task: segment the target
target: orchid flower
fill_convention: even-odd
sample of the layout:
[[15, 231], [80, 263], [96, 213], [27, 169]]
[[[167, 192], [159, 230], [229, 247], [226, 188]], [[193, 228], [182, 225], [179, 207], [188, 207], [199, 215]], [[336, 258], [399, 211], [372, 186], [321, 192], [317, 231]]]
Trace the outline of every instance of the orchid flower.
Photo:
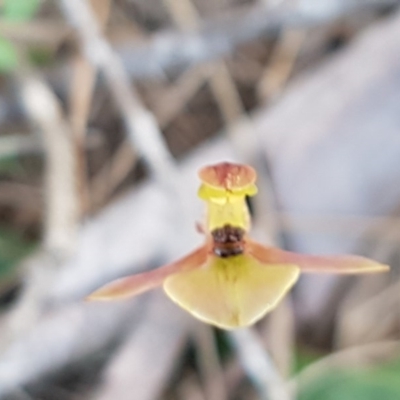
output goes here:
[[128, 298], [157, 287], [162, 286], [171, 299], [198, 319], [224, 329], [231, 329], [247, 326], [255, 323], [267, 313], [273, 310], [298, 279], [300, 272], [309, 273], [332, 273], [347, 274], [370, 273], [387, 271], [390, 267], [359, 256], [322, 256], [304, 255], [286, 251], [258, 243], [247, 236], [250, 229], [250, 216], [246, 202], [246, 196], [254, 196], [257, 192], [255, 170], [249, 166], [224, 162], [203, 168], [199, 173], [201, 184], [197, 195], [206, 203], [207, 211], [204, 229], [205, 243], [200, 247], [181, 259], [157, 269], [123, 278], [110, 283], [99, 289], [89, 296], [89, 300], [111, 300]]

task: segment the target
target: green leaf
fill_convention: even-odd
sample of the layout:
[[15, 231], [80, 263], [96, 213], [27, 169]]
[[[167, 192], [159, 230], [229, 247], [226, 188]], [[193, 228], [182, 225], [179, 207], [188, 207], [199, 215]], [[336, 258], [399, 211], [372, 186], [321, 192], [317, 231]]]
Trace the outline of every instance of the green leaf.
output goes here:
[[54, 52], [46, 48], [35, 47], [31, 47], [28, 52], [30, 62], [35, 66], [40, 67], [45, 67], [51, 65], [51, 64], [54, 60]]
[[17, 55], [16, 51], [14, 47], [8, 40], [1, 38], [0, 39], [0, 73], [10, 72], [16, 68], [18, 63], [17, 59]]
[[315, 352], [317, 351], [304, 347], [298, 347], [296, 350], [294, 360], [293, 369], [294, 373], [299, 373], [302, 369], [315, 362], [321, 358], [326, 355], [326, 354]]
[[40, 0], [3, 0], [3, 16], [6, 20], [15, 21], [25, 21], [30, 20], [34, 16], [38, 9], [40, 4]]
[[299, 399], [300, 400], [396, 400], [400, 399], [400, 362], [392, 365], [386, 366], [365, 371], [334, 371], [301, 389]]
[[20, 260], [33, 250], [33, 245], [25, 240], [19, 235], [12, 231], [3, 229], [0, 232], [0, 281], [7, 278], [15, 272], [15, 268]]
[[1, 157], [0, 160], [0, 174], [2, 173], [6, 173], [10, 172], [11, 173], [20, 168], [20, 165], [19, 160], [17, 156], [12, 155], [12, 156]]

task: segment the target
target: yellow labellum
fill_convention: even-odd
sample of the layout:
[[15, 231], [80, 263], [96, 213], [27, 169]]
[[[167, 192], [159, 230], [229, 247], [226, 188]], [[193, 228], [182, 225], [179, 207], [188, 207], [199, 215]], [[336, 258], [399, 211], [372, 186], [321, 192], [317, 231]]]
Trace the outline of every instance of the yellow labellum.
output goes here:
[[226, 258], [210, 257], [208, 263], [198, 269], [173, 275], [167, 278], [164, 283], [164, 289], [169, 297], [179, 305], [203, 321], [225, 329], [232, 329], [253, 324], [274, 308], [297, 280], [300, 271], [298, 267], [289, 264], [277, 265], [264, 265], [248, 255], [240, 255], [234, 257]]

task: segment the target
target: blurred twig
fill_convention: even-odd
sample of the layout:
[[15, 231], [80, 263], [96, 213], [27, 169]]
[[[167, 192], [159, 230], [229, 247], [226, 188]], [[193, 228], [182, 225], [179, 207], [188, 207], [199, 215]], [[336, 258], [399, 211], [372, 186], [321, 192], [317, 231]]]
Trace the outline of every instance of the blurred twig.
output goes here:
[[21, 155], [38, 151], [42, 147], [39, 138], [33, 135], [13, 134], [14, 135], [0, 136], [0, 159], [5, 158]]
[[276, 98], [281, 92], [290, 76], [304, 40], [306, 38], [306, 34], [305, 30], [290, 29], [282, 33], [282, 36], [272, 54], [270, 62], [266, 68], [260, 81], [258, 91], [262, 100], [275, 100]]
[[0, 204], [7, 204], [15, 206], [29, 209], [36, 213], [40, 212], [42, 200], [41, 195], [41, 190], [33, 186], [14, 182], [5, 182], [0, 182]]
[[94, 352], [102, 350], [131, 325], [137, 323], [139, 314], [143, 313], [136, 300], [132, 302], [102, 304], [101, 307], [88, 303], [78, 303], [41, 317], [40, 321], [23, 337], [18, 338], [1, 354], [0, 363], [0, 399], [10, 399], [11, 392], [44, 375], [53, 373], [69, 363], [78, 361]]
[[212, 327], [201, 322], [196, 324], [194, 327], [194, 336], [196, 347], [198, 363], [204, 389], [205, 398], [208, 400], [223, 400], [227, 399], [227, 396], [222, 368], [220, 362], [214, 332]]
[[105, 200], [108, 198], [127, 175], [137, 160], [137, 155], [127, 139], [121, 143], [121, 144], [117, 149], [111, 160], [105, 165], [101, 169], [92, 179], [91, 188], [91, 196], [93, 205], [95, 209], [104, 204]]
[[43, 139], [46, 155], [46, 216], [44, 234], [44, 251], [37, 253], [26, 262], [27, 276], [26, 284], [22, 293], [15, 306], [7, 316], [7, 324], [3, 331], [1, 339], [1, 347], [5, 346], [30, 329], [39, 319], [48, 287], [52, 285], [54, 277], [61, 262], [70, 256], [76, 248], [79, 219], [77, 190], [75, 184], [76, 160], [73, 148], [71, 133], [68, 125], [63, 117], [61, 108], [55, 96], [44, 81], [31, 73], [27, 72], [19, 77], [19, 83], [22, 101], [29, 119], [38, 127]]
[[[341, 347], [347, 346], [354, 343], [360, 344], [361, 343], [375, 342], [387, 337], [396, 330], [399, 322], [400, 294], [400, 279], [382, 289], [382, 285], [390, 279], [388, 278], [383, 282], [378, 282], [380, 290], [375, 295], [371, 295], [371, 284], [368, 288], [370, 289], [369, 298], [361, 299], [355, 304], [355, 299], [361, 290], [354, 291], [347, 296], [342, 303], [338, 318], [338, 324], [337, 345]], [[379, 324], [375, 323], [379, 319]]]
[[207, 60], [215, 59], [230, 53], [241, 44], [268, 34], [276, 34], [280, 29], [295, 28], [306, 28], [327, 23], [341, 17], [364, 8], [380, 8], [398, 4], [398, 0], [333, 0], [329, 2], [329, 7], [324, 7], [323, 1], [319, 2], [318, 12], [304, 2], [300, 2], [294, 7], [289, 8], [284, 6], [273, 8], [261, 4], [201, 23], [199, 27], [188, 32], [174, 32], [168, 31], [157, 33], [152, 40], [146, 43], [120, 46], [118, 51], [124, 62], [128, 71], [132, 77], [139, 78], [163, 75], [165, 70], [177, 68], [187, 68]]
[[[76, 28], [84, 49], [89, 60], [102, 71], [119, 110], [125, 122], [129, 138], [132, 144], [162, 186], [166, 186], [175, 197], [176, 205], [175, 209], [180, 218], [179, 222], [183, 223], [183, 229], [187, 228], [191, 220], [188, 210], [190, 206], [184, 201], [183, 192], [178, 181], [178, 176], [172, 156], [167, 148], [155, 119], [143, 105], [135, 90], [130, 84], [129, 78], [120, 60], [102, 34], [90, 8], [85, 0], [61, 0], [65, 16]], [[152, 345], [153, 341], [148, 339], [156, 335], [161, 344], [167, 331], [172, 335], [172, 339], [183, 338], [186, 334], [187, 329], [185, 324], [175, 323], [176, 332], [169, 328], [156, 329], [152, 326], [143, 326], [139, 336], [134, 332], [133, 347], [128, 344], [122, 348], [121, 355], [116, 358], [114, 365], [117, 371], [111, 370], [114, 379], [109, 381], [104, 390], [105, 396], [116, 397], [116, 393], [120, 393], [117, 397], [121, 398], [122, 394], [130, 396], [130, 391], [121, 391], [121, 378], [126, 386], [131, 384], [131, 379], [124, 379], [125, 375], [120, 372], [126, 370], [126, 360], [131, 361], [131, 352], [137, 353], [143, 340]], [[174, 347], [167, 345], [168, 349], [165, 367], [161, 364], [150, 385], [143, 387], [140, 395], [136, 389], [136, 397], [146, 399], [150, 392], [156, 389], [155, 384], [160, 375], [164, 377], [169, 370], [168, 365], [173, 359], [170, 352]], [[169, 254], [173, 254], [183, 244], [179, 241], [170, 244]], [[185, 238], [182, 243], [190, 242], [190, 235]], [[170, 324], [170, 316], [168, 312], [166, 321]], [[136, 365], [143, 371], [142, 362]], [[131, 376], [134, 381], [135, 370]], [[143, 357], [149, 356], [143, 352]], [[147, 369], [143, 369], [147, 375]], [[175, 334], [179, 331], [179, 335]]]
[[[90, 109], [97, 71], [89, 61], [80, 53], [75, 55], [73, 62], [73, 70], [69, 102], [71, 126], [78, 165], [77, 176], [76, 176], [81, 203], [80, 211], [82, 215], [89, 209], [89, 197], [87, 181], [85, 146], [86, 132]], [[110, 8], [111, 0], [99, 0], [91, 2], [100, 27], [104, 26], [108, 17]]]
[[[184, 189], [180, 184], [179, 175], [173, 158], [165, 142], [164, 138], [154, 117], [144, 106], [130, 82], [129, 77], [120, 59], [102, 34], [91, 9], [85, 0], [59, 0], [66, 17], [76, 28], [87, 57], [91, 62], [99, 68], [104, 75], [119, 111], [124, 120], [130, 142], [136, 152], [142, 157], [152, 173], [153, 177], [158, 180], [162, 188], [167, 189], [170, 196], [174, 197], [175, 205], [174, 210], [177, 222], [183, 231], [191, 228], [192, 218], [189, 206], [185, 200]], [[170, 244], [168, 251], [172, 253], [182, 245], [176, 241]]]
[[0, 35], [16, 42], [26, 42], [35, 44], [38, 43], [42, 45], [46, 44], [50, 46], [55, 47], [71, 33], [71, 29], [66, 24], [61, 21], [54, 21], [43, 20], [25, 21], [22, 23], [16, 23], [13, 21], [5, 21], [3, 18], [0, 22]]
[[154, 103], [153, 108], [154, 110], [160, 125], [163, 128], [167, 127], [179, 114], [198, 91], [212, 72], [205, 64], [185, 71], [173, 85], [160, 94], [158, 93], [153, 102]]
[[[214, 96], [219, 106], [223, 118], [227, 127], [228, 134], [233, 126], [234, 122], [238, 120], [244, 113], [243, 106], [235, 84], [228, 69], [223, 61], [218, 61], [206, 66], [212, 71], [209, 77], [209, 82]], [[182, 0], [178, 2], [174, 0], [163, 0], [167, 6], [177, 25], [183, 32], [199, 28], [200, 20], [198, 14], [191, 0]]]
[[229, 337], [236, 349], [242, 364], [250, 380], [254, 383], [260, 394], [260, 399], [267, 400], [289, 400], [291, 397], [286, 389], [285, 384], [280, 376], [268, 354], [263, 347], [261, 342], [254, 330], [250, 329], [241, 329], [229, 333]]
[[180, 354], [186, 341], [188, 331], [192, 321], [187, 315], [172, 304], [160, 293], [153, 293], [150, 302], [148, 311], [138, 327], [130, 333], [129, 337], [114, 356], [105, 371], [103, 383], [98, 393], [94, 398], [98, 400], [116, 399], [121, 400], [131, 400], [133, 396], [135, 400], [151, 400], [158, 398], [167, 380], [172, 374], [174, 367], [174, 361]]
[[187, 377], [183, 378], [177, 389], [178, 400], [208, 400], [204, 395], [201, 385], [193, 374], [192, 374]]
[[38, 77], [31, 75], [26, 75], [20, 79], [22, 98], [29, 118], [38, 126], [43, 137], [43, 142], [46, 148], [47, 163], [46, 168], [46, 203], [46, 208], [45, 235], [44, 239], [45, 245], [49, 250], [65, 253], [71, 252], [76, 244], [76, 238], [79, 220], [79, 210], [76, 181], [77, 166], [70, 128], [63, 117], [61, 108], [55, 96], [46, 84]]
[[397, 242], [399, 238], [400, 218], [396, 216], [351, 215], [329, 214], [307, 214], [280, 212], [278, 215], [282, 222], [282, 227], [285, 231], [295, 233], [327, 235], [345, 235], [352, 236], [357, 235], [361, 232], [365, 232], [375, 240], [379, 237], [379, 242]]
[[[0, 159], [37, 153], [42, 153], [44, 149], [43, 143], [38, 135], [32, 134], [21, 134], [15, 133], [11, 135], [0, 136]], [[98, 147], [101, 143], [101, 139], [99, 135], [95, 134], [91, 134], [88, 138], [85, 144], [87, 149], [92, 149]]]
[[118, 57], [104, 37], [89, 6], [85, 0], [60, 0], [65, 16], [75, 27], [79, 36], [88, 59], [102, 71], [106, 79], [115, 101], [124, 119], [130, 139], [157, 178], [164, 182], [171, 181], [171, 177], [175, 175], [175, 169], [174, 164], [153, 116], [145, 109], [130, 82], [127, 73]]
[[295, 344], [295, 339], [296, 333], [295, 326], [295, 322], [291, 299], [288, 295], [269, 316], [265, 324], [265, 328], [261, 330], [265, 342], [271, 357], [274, 361], [276, 368], [284, 379], [291, 375], [292, 370]]
[[[398, 203], [387, 217], [369, 218], [361, 219], [360, 222], [368, 222], [359, 247], [361, 254], [367, 254], [372, 258], [380, 260], [389, 260], [392, 267], [391, 274], [379, 276], [372, 280], [365, 277], [360, 278], [349, 293], [342, 299], [337, 317], [336, 345], [343, 347], [350, 345], [374, 341], [379, 341], [388, 337], [392, 337], [400, 325], [400, 316], [398, 311], [400, 306], [400, 282], [398, 276], [398, 244], [400, 240], [399, 231], [399, 210]], [[379, 319], [379, 324], [375, 323]]]

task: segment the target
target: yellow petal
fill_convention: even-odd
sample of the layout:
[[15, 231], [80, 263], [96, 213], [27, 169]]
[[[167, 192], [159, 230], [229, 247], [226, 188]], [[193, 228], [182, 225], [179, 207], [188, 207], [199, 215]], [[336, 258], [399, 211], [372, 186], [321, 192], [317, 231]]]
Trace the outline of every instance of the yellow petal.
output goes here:
[[288, 263], [296, 265], [301, 269], [301, 272], [310, 273], [325, 273], [348, 274], [370, 273], [383, 272], [388, 271], [390, 267], [367, 258], [359, 256], [346, 255], [328, 256], [319, 256], [302, 254], [286, 251], [273, 247], [268, 247], [248, 239], [246, 245], [247, 251], [261, 262], [268, 263]]
[[210, 256], [208, 261], [202, 268], [191, 271], [176, 274], [167, 278], [164, 283], [164, 288], [168, 296], [180, 306], [201, 320], [224, 329], [232, 329], [253, 324], [276, 306], [281, 299], [297, 280], [300, 270], [294, 265], [264, 265], [248, 255], [239, 255], [231, 257], [223, 258]]
[[177, 261], [159, 268], [146, 272], [119, 279], [104, 286], [97, 290], [87, 297], [87, 300], [104, 301], [125, 299], [126, 298], [132, 297], [161, 285], [168, 276], [175, 273], [189, 270], [200, 267], [207, 260], [208, 249], [206, 245], [205, 245], [191, 253], [185, 257]]

